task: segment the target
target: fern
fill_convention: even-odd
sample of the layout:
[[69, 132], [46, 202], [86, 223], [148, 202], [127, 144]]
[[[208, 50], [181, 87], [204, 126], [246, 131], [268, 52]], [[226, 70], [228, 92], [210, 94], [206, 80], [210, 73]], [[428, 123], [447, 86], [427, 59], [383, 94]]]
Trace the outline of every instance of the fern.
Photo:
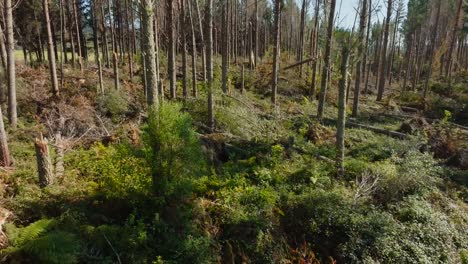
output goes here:
[[52, 226], [55, 222], [55, 220], [51, 219], [42, 219], [33, 223], [28, 226], [19, 229], [18, 237], [13, 241], [11, 241], [14, 246], [16, 247], [20, 247], [26, 243], [37, 238], [42, 234], [51, 228]]
[[46, 234], [28, 242], [22, 247], [22, 250], [27, 253], [38, 258], [41, 263], [59, 263], [63, 264], [74, 263], [78, 262], [77, 254], [78, 255], [80, 247], [77, 237], [73, 234], [67, 232], [59, 231], [53, 231]]
[[25, 254], [32, 257], [39, 263], [74, 263], [78, 262], [78, 256], [80, 245], [78, 238], [73, 234], [62, 231], [52, 231], [57, 221], [53, 219], [42, 219], [22, 228], [17, 228], [13, 226], [8, 226], [7, 231], [11, 246], [1, 251], [1, 255], [7, 255], [12, 256]]

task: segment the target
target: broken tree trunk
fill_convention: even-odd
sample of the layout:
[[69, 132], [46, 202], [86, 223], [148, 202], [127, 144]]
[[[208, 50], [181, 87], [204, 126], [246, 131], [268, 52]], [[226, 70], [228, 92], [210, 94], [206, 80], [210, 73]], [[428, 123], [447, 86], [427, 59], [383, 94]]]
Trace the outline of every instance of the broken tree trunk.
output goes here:
[[57, 133], [55, 137], [55, 154], [56, 152], [55, 160], [55, 178], [59, 178], [63, 177], [64, 173], [64, 148], [63, 139], [61, 135], [61, 133]]
[[39, 178], [39, 184], [41, 188], [45, 187], [53, 183], [53, 176], [52, 167], [49, 148], [48, 144], [48, 140], [42, 136], [41, 133], [40, 138], [35, 138], [35, 147], [37, 162]]

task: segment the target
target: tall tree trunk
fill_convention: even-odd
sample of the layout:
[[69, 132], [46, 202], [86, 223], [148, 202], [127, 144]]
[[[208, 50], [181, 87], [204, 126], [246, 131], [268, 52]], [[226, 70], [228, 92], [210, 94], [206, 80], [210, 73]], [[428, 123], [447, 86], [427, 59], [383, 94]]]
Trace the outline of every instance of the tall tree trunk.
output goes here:
[[5, 16], [6, 20], [5, 22], [6, 26], [7, 44], [7, 64], [8, 96], [8, 118], [11, 125], [13, 129], [17, 129], [17, 106], [16, 95], [15, 60], [14, 53], [15, 47], [13, 25], [13, 13], [12, 15], [13, 8], [11, 0], [5, 0], [4, 4]]
[[[3, 68], [3, 69], [7, 69], [7, 50], [6, 43], [5, 39], [6, 39], [4, 34], [3, 27], [2, 23], [0, 23], [0, 46], [1, 64]], [[23, 44], [23, 48], [25, 48], [25, 46], [27, 45]]]
[[155, 56], [154, 29], [153, 19], [155, 19], [154, 12], [154, 7], [153, 0], [142, 0], [140, 10], [142, 14], [142, 40], [143, 48], [142, 52], [146, 70], [145, 68], [146, 77], [145, 75], [146, 85], [145, 90], [147, 93], [147, 103], [149, 106], [158, 107], [158, 86], [156, 70]]
[[358, 51], [357, 56], [356, 76], [354, 94], [353, 103], [352, 116], [355, 117], [358, 115], [359, 99], [360, 93], [360, 89], [362, 73], [363, 68], [365, 68], [365, 61], [363, 57], [363, 53], [368, 51], [364, 51], [364, 37], [366, 25], [367, 13], [367, 0], [362, 0], [362, 4], [361, 9], [359, 26], [358, 41]]
[[383, 97], [385, 87], [386, 77], [385, 72], [387, 65], [387, 51], [389, 35], [389, 26], [391, 18], [393, 5], [393, 0], [388, 0], [387, 5], [387, 13], [384, 31], [384, 36], [383, 45], [381, 51], [381, 60], [379, 72], [379, 79], [378, 88], [377, 101], [381, 101]]
[[48, 52], [49, 68], [51, 77], [52, 91], [52, 92], [54, 96], [58, 96], [59, 94], [59, 90], [57, 74], [56, 69], [56, 61], [54, 49], [54, 45], [51, 27], [51, 24], [49, 14], [48, 0], [43, 0], [42, 2], [43, 6], [43, 10], [44, 14], [47, 33], [48, 41]]
[[280, 51], [280, 36], [281, 26], [280, 28], [281, 22], [281, 0], [275, 0], [274, 11], [274, 35], [275, 41], [274, 39], [273, 56], [273, 60], [272, 83], [272, 91], [271, 100], [273, 105], [275, 106], [277, 102], [277, 90], [278, 78]]
[[344, 164], [345, 141], [344, 143], [345, 137], [346, 109], [346, 92], [347, 76], [349, 56], [349, 47], [345, 44], [342, 51], [341, 58], [341, 68], [340, 70], [341, 74], [341, 78], [339, 83], [338, 98], [338, 115], [337, 124], [336, 143], [337, 149], [336, 164], [338, 176], [343, 177], [344, 175]]
[[[300, 23], [299, 43], [299, 47], [297, 55], [296, 61], [299, 62], [303, 60], [304, 46], [305, 25], [306, 2], [306, 0], [302, 0], [301, 14]], [[299, 67], [299, 77], [302, 78], [303, 70], [302, 63]]]
[[203, 26], [199, 5], [199, 0], [194, 0], [197, 13], [200, 37], [201, 50], [202, 64], [202, 78], [203, 82], [206, 82], [207, 78], [207, 65], [206, 58], [207, 60], [206, 51], [205, 35], [203, 30]]
[[94, 36], [95, 58], [97, 63], [98, 68], [99, 88], [98, 92], [102, 94], [104, 94], [103, 78], [102, 69], [102, 65], [100, 56], [99, 45], [99, 38], [98, 34], [99, 34], [97, 17], [98, 11], [97, 13], [96, 3], [97, 2], [93, 1], [92, 12], [93, 27], [94, 35]]
[[258, 9], [258, 0], [255, 0], [255, 40], [254, 59], [254, 67], [257, 67], [258, 60], [259, 44], [259, 21], [258, 14], [259, 16]]
[[462, 13], [463, 1], [464, 0], [459, 0], [455, 19], [449, 48], [447, 55], [447, 57], [445, 69], [445, 74], [446, 80], [447, 78], [450, 86], [451, 86], [453, 59], [453, 54], [457, 37], [458, 32], [460, 27], [460, 18]]
[[107, 33], [106, 18], [106, 14], [104, 8], [104, 3], [102, 3], [101, 6], [102, 31], [102, 36], [104, 55], [106, 63], [106, 67], [110, 67], [110, 55], [108, 42]]
[[311, 100], [315, 100], [316, 90], [316, 83], [318, 60], [318, 49], [319, 45], [318, 45], [319, 23], [319, 22], [320, 0], [317, 0], [316, 2], [314, 18], [313, 38], [313, 56], [315, 59], [312, 63], [312, 77], [310, 94], [310, 98]]
[[168, 40], [168, 72], [170, 84], [170, 98], [175, 100], [176, 96], [176, 69], [175, 56], [176, 42], [174, 34], [175, 34], [174, 29], [174, 21], [173, 0], [166, 0], [166, 9], [167, 21], [166, 21]]
[[228, 91], [228, 83], [227, 85], [228, 79], [228, 70], [229, 64], [228, 66], [229, 46], [229, 37], [228, 26], [229, 22], [228, 20], [229, 16], [228, 11], [229, 13], [229, 0], [225, 0], [223, 1], [222, 12], [222, 91], [225, 93], [229, 92]]
[[429, 67], [427, 75], [425, 81], [424, 85], [423, 98], [425, 101], [429, 88], [429, 82], [432, 75], [433, 68], [433, 62], [435, 55], [435, 51], [437, 39], [437, 35], [439, 24], [440, 19], [440, 15], [442, 0], [438, 0], [436, 19], [434, 25], [432, 29], [431, 41], [430, 46], [430, 50], [429, 57], [430, 55], [429, 62]]
[[115, 18], [111, 8], [111, 0], [108, 0], [108, 6], [109, 20], [111, 31], [112, 61], [114, 77], [114, 88], [117, 90], [121, 89], [120, 88], [119, 73], [118, 66], [117, 47], [115, 23]]
[[372, 55], [370, 54], [369, 53], [370, 31], [371, 27], [372, 9], [372, 0], [369, 0], [368, 14], [367, 25], [366, 39], [364, 57], [363, 62], [364, 60], [364, 72], [365, 78], [364, 93], [366, 93], [368, 89], [370, 73], [370, 69], [371, 65], [369, 60], [368, 62], [368, 55]]
[[213, 53], [213, 29], [212, 6], [212, 0], [206, 0], [205, 15], [206, 13], [206, 28], [205, 32], [206, 36], [206, 59], [207, 67], [206, 72], [207, 70], [208, 90], [208, 126], [212, 133], [214, 130], [214, 113], [213, 90], [213, 63], [212, 59]]
[[192, 74], [192, 96], [196, 98], [198, 96], [197, 81], [197, 77], [196, 60], [197, 56], [196, 43], [196, 37], [195, 33], [193, 16], [192, 5], [191, 0], [188, 0], [188, 6], [190, 23], [191, 35], [191, 54]]
[[322, 71], [321, 84], [320, 97], [317, 118], [322, 119], [324, 111], [325, 104], [326, 98], [327, 87], [329, 76], [331, 72], [331, 47], [333, 35], [334, 20], [334, 16], [336, 4], [336, 0], [331, 0], [330, 5], [330, 12], [328, 18], [327, 38], [326, 39], [325, 50], [324, 63]]
[[187, 0], [181, 0], [181, 5], [180, 12], [181, 10], [180, 19], [181, 30], [182, 52], [182, 80], [183, 96], [185, 100], [188, 96], [188, 85], [187, 52], [187, 25], [185, 1]]
[[[82, 49], [81, 44], [82, 46], [80, 33], [81, 32], [80, 25], [79, 20], [80, 22], [80, 18], [78, 16], [77, 7], [77, 3], [74, 1], [76, 0], [71, 0], [74, 16], [76, 31], [76, 36], [78, 52], [78, 61], [80, 68], [80, 69], [83, 73], [83, 58]], [[82, 44], [85, 45], [85, 43]]]
[[387, 70], [388, 80], [389, 86], [391, 86], [392, 82], [392, 75], [394, 60], [396, 48], [396, 38], [399, 25], [400, 12], [401, 12], [400, 8], [399, 8], [396, 13], [395, 20], [394, 29], [392, 38], [392, 42], [390, 54], [389, 63]]
[[128, 60], [129, 70], [128, 68], [130, 81], [134, 80], [133, 79], [133, 59], [132, 42], [132, 38], [133, 34], [132, 30], [134, 21], [131, 18], [128, 13], [130, 12], [134, 12], [133, 9], [133, 1], [129, 1], [131, 2], [131, 6], [127, 5], [129, 0], [125, 0], [125, 13], [126, 19], [127, 49]]
[[0, 107], [0, 166], [3, 167], [9, 167], [11, 164], [11, 158], [8, 146], [7, 139], [7, 135], [5, 130], [3, 118], [2, 110]]

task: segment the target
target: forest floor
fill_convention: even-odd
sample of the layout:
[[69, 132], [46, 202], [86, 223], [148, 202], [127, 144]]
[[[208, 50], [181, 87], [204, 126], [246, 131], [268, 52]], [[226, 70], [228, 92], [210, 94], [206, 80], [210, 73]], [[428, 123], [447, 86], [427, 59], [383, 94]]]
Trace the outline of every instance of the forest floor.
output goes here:
[[[191, 118], [191, 128], [200, 140], [204, 164], [191, 170], [199, 158], [197, 153], [176, 153], [175, 170], [187, 178], [174, 176], [156, 196], [151, 186], [151, 165], [147, 153], [150, 143], [144, 97], [139, 78], [128, 81], [128, 73], [121, 74], [121, 91], [114, 91], [111, 71], [105, 71], [106, 95], [96, 95], [97, 80], [94, 68], [82, 72], [66, 67], [64, 87], [60, 99], [50, 98], [47, 83], [48, 69], [18, 65], [18, 106], [20, 121], [18, 130], [8, 128], [9, 144], [14, 160], [14, 169], [1, 171], [0, 206], [12, 213], [4, 226], [6, 236], [1, 253], [4, 262], [15, 263], [36, 260], [43, 263], [278, 263], [374, 263], [378, 261], [385, 263], [466, 263], [468, 256], [468, 134], [466, 112], [468, 73], [458, 75], [454, 94], [445, 94], [442, 81], [434, 81], [431, 97], [424, 102], [417, 91], [399, 93], [397, 83], [383, 102], [376, 102], [372, 89], [360, 98], [360, 113], [357, 119], [347, 118], [345, 176], [337, 179], [335, 167], [336, 79], [329, 90], [324, 120], [316, 120], [317, 101], [307, 97], [309, 84], [294, 71], [280, 72], [279, 105], [273, 109], [270, 103], [268, 64], [260, 64], [255, 72], [246, 70], [244, 94], [240, 93], [240, 67], [232, 66], [230, 76], [231, 91], [227, 94], [215, 91], [216, 131], [209, 134], [205, 127], [207, 113], [205, 88], [201, 84], [199, 98], [180, 99], [178, 104], [165, 101], [171, 111], [167, 112], [168, 123], [181, 117], [173, 112], [179, 108]], [[39, 188], [33, 140], [40, 133], [46, 134], [54, 150], [55, 133], [60, 129], [65, 140], [65, 173], [54, 184], [43, 189]], [[168, 125], [168, 134], [178, 134], [179, 125]], [[353, 103], [350, 95], [348, 109]]]

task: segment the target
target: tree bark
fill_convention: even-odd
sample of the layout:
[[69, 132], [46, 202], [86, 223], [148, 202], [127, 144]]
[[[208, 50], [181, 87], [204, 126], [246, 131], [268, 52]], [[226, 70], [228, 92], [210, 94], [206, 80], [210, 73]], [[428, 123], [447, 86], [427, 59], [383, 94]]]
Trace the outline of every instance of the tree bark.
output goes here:
[[43, 188], [53, 183], [54, 178], [53, 175], [52, 166], [49, 149], [48, 140], [42, 136], [42, 133], [39, 138], [35, 138], [35, 147], [37, 163], [39, 182], [40, 187]]
[[359, 26], [358, 41], [357, 65], [356, 68], [356, 76], [354, 94], [353, 103], [352, 116], [355, 117], [358, 115], [359, 99], [360, 94], [360, 90], [362, 71], [365, 67], [365, 61], [363, 57], [363, 52], [368, 52], [364, 48], [365, 43], [364, 42], [364, 37], [366, 25], [367, 13], [367, 0], [362, 0], [362, 4], [361, 9]]
[[229, 14], [228, 15], [229, 6], [229, 0], [225, 0], [223, 1], [222, 10], [222, 38], [221, 36], [222, 42], [222, 91], [226, 94], [228, 91], [228, 83], [227, 85], [228, 79], [228, 70], [229, 64], [228, 66], [229, 46], [229, 37], [228, 26], [229, 22], [228, 20]]
[[48, 40], [48, 51], [49, 69], [51, 77], [52, 91], [52, 92], [54, 96], [58, 96], [59, 94], [59, 90], [57, 74], [56, 67], [56, 61], [54, 49], [54, 45], [51, 27], [49, 12], [48, 0], [44, 0], [42, 1], [43, 7], [43, 11], [45, 19], [45, 22]]
[[197, 81], [197, 76], [196, 61], [197, 57], [196, 42], [196, 37], [195, 33], [193, 16], [192, 5], [191, 0], [188, 0], [188, 6], [190, 23], [191, 35], [191, 54], [192, 74], [192, 96], [196, 98], [198, 96]]
[[281, 0], [275, 0], [274, 11], [274, 35], [275, 41], [274, 39], [273, 56], [273, 65], [272, 80], [271, 103], [275, 106], [277, 102], [277, 90], [278, 78], [280, 50], [280, 34], [281, 26], [280, 28], [281, 22]]
[[331, 0], [330, 5], [330, 12], [328, 18], [328, 22], [327, 35], [325, 49], [324, 63], [322, 71], [321, 82], [321, 87], [317, 118], [322, 119], [323, 117], [324, 109], [326, 98], [327, 87], [329, 76], [331, 73], [330, 65], [331, 67], [331, 47], [333, 35], [334, 20], [334, 16], [336, 4], [336, 0]]
[[168, 40], [168, 72], [170, 84], [169, 88], [170, 92], [170, 99], [176, 99], [176, 67], [175, 56], [176, 42], [174, 34], [175, 34], [174, 29], [174, 21], [173, 0], [166, 0], [166, 9], [167, 21], [166, 21]]
[[341, 58], [341, 68], [340, 70], [341, 74], [341, 78], [339, 83], [338, 98], [338, 115], [337, 124], [336, 143], [337, 149], [336, 164], [338, 176], [343, 177], [344, 175], [344, 165], [343, 165], [345, 153], [345, 146], [344, 142], [345, 138], [346, 111], [346, 89], [348, 73], [347, 74], [348, 69], [349, 53], [349, 47], [345, 44], [342, 51]]
[[205, 35], [203, 30], [203, 26], [199, 5], [198, 0], [194, 0], [197, 13], [200, 37], [201, 50], [202, 64], [202, 76], [203, 82], [207, 82], [207, 65], [206, 58], [207, 60], [206, 50]]
[[147, 102], [148, 106], [153, 107], [158, 107], [158, 86], [156, 70], [155, 56], [154, 29], [153, 18], [154, 20], [154, 9], [153, 0], [142, 0], [140, 6], [142, 17], [142, 43], [143, 48], [142, 53], [145, 64], [145, 69], [146, 77], [145, 75], [146, 85], [145, 90], [147, 93]]
[[2, 110], [0, 107], [0, 166], [3, 167], [7, 167], [11, 166], [12, 162], [11, 163], [11, 158], [7, 141], [7, 135], [5, 130], [3, 118]]
[[[305, 26], [305, 22], [306, 4], [306, 0], [302, 0], [301, 14], [300, 23], [299, 43], [299, 47], [297, 55], [296, 61], [302, 61], [303, 57], [304, 49], [304, 44]], [[299, 69], [299, 77], [302, 78], [303, 70], [301, 65]]]
[[208, 126], [211, 132], [214, 131], [214, 113], [213, 90], [213, 63], [212, 59], [213, 53], [213, 29], [212, 6], [212, 0], [207, 0], [205, 9], [206, 21], [206, 28], [205, 32], [206, 36], [206, 44], [207, 48], [206, 53], [206, 61], [207, 65], [206, 72], [207, 70], [208, 90]]
[[319, 18], [320, 4], [320, 0], [317, 0], [315, 8], [314, 23], [313, 33], [313, 37], [311, 41], [313, 40], [313, 45], [312, 52], [313, 50], [312, 56], [316, 58], [317, 59], [313, 61], [312, 66], [312, 78], [311, 83], [310, 98], [311, 100], [315, 100], [316, 90], [316, 83], [318, 60], [318, 38]]
[[6, 21], [7, 49], [7, 66], [8, 94], [8, 118], [12, 128], [15, 129], [17, 128], [17, 112], [16, 89], [15, 64], [14, 51], [15, 47], [13, 25], [13, 15], [12, 13], [13, 9], [11, 0], [5, 0], [4, 5]]
[[438, 26], [439, 28], [440, 15], [442, 0], [438, 0], [436, 19], [434, 25], [432, 29], [431, 41], [430, 46], [430, 52], [429, 57], [430, 55], [429, 62], [429, 67], [427, 75], [425, 80], [423, 94], [423, 98], [425, 101], [429, 88], [429, 82], [432, 75], [432, 73], [433, 69], [432, 69], [434, 57], [435, 57], [435, 51], [437, 38]]
[[389, 26], [391, 18], [393, 5], [393, 0], [388, 0], [387, 7], [387, 13], [384, 31], [384, 38], [381, 51], [381, 60], [379, 72], [379, 79], [378, 88], [377, 101], [381, 101], [383, 97], [385, 87], [386, 77], [385, 73], [387, 65], [387, 51], [389, 35]]

